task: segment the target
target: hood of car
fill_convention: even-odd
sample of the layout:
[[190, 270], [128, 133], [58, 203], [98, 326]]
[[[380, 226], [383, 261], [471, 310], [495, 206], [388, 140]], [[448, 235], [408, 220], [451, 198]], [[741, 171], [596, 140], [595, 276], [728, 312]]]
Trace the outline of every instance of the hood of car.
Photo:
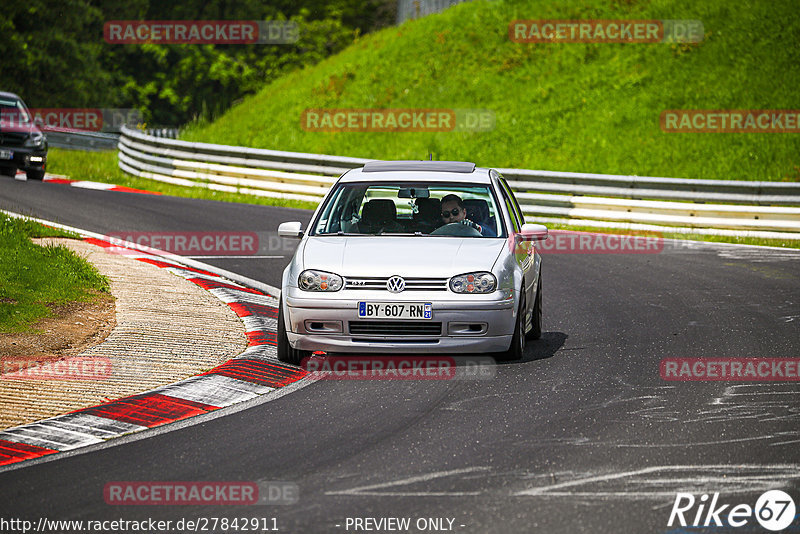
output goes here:
[[476, 271], [491, 271], [497, 257], [506, 245], [506, 240], [495, 238], [470, 238], [418, 236], [414, 237], [368, 236], [349, 237], [345, 236], [326, 237], [314, 236], [307, 239], [302, 254], [304, 269], [319, 269], [345, 276], [368, 276], [379, 277], [397, 275], [408, 277], [448, 277], [458, 274]]
[[0, 132], [20, 135], [24, 135], [26, 137], [34, 133], [41, 133], [41, 131], [34, 123], [20, 124], [15, 124], [0, 120]]

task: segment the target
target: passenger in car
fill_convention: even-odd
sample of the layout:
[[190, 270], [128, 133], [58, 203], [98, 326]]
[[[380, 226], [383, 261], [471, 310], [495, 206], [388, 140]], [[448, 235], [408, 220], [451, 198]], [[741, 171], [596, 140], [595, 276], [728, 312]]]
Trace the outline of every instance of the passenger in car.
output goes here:
[[452, 223], [460, 223], [471, 227], [475, 229], [484, 236], [484, 230], [482, 226], [467, 218], [467, 212], [463, 201], [458, 195], [452, 194], [447, 194], [441, 200], [442, 207], [441, 216], [445, 224]]

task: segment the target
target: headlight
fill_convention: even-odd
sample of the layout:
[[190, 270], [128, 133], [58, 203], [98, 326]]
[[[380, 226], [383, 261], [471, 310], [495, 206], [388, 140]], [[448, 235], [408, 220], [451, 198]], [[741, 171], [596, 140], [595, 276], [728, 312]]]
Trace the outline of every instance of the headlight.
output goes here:
[[32, 133], [24, 142], [24, 147], [37, 147], [43, 145], [45, 141], [45, 136], [41, 133]]
[[495, 291], [497, 284], [495, 276], [491, 273], [487, 272], [474, 272], [455, 276], [450, 279], [449, 286], [452, 291], [456, 293], [489, 293]]
[[299, 275], [298, 284], [301, 289], [307, 291], [339, 291], [343, 286], [343, 281], [341, 277], [335, 274], [321, 271], [309, 270], [305, 270]]

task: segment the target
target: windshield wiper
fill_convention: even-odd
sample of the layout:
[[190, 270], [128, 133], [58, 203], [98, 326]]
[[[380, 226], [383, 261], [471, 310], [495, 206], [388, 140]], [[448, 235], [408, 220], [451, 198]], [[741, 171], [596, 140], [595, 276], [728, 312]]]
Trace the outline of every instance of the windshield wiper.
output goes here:
[[350, 233], [346, 232], [339, 230], [341, 231], [333, 232], [319, 232], [315, 235], [326, 236], [330, 236], [334, 235], [339, 236], [358, 236], [363, 235], [365, 234], [357, 233]]

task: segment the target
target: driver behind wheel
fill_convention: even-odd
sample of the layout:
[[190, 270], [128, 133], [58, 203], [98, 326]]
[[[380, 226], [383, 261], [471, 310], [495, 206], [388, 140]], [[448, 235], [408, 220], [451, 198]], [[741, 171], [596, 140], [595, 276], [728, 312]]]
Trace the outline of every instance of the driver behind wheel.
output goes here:
[[441, 213], [442, 218], [445, 224], [452, 223], [458, 223], [466, 225], [475, 229], [483, 235], [483, 228], [478, 224], [466, 218], [466, 209], [462, 199], [458, 196], [454, 194], [448, 194], [441, 199], [441, 204], [442, 208]]

